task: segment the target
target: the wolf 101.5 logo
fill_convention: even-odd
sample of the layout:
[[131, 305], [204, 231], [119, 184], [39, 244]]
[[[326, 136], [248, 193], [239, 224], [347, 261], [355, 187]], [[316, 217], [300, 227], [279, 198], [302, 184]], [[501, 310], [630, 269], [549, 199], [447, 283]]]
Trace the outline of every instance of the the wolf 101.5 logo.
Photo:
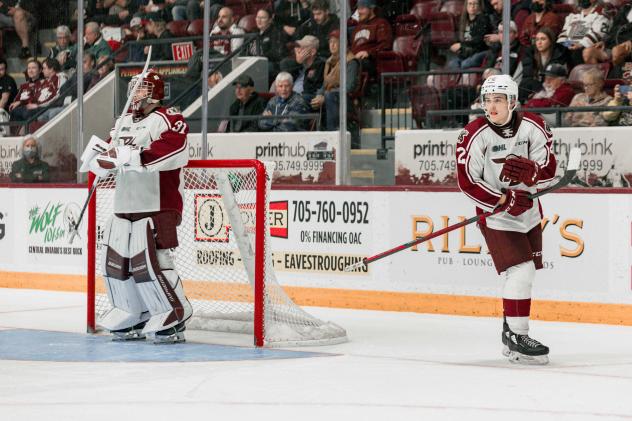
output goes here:
[[30, 222], [29, 231], [29, 235], [38, 235], [43, 236], [43, 243], [51, 243], [64, 238], [73, 228], [78, 218], [79, 210], [78, 205], [74, 203], [64, 204], [60, 202], [56, 203], [49, 202], [42, 208], [36, 204], [29, 211], [28, 217]]

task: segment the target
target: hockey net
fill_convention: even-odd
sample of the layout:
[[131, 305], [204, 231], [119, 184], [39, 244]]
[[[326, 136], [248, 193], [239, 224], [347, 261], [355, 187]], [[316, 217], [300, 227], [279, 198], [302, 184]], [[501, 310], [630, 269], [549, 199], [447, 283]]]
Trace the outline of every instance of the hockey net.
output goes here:
[[[255, 160], [212, 160], [208, 161], [191, 161], [182, 172], [184, 191], [184, 205], [182, 221], [178, 228], [179, 247], [175, 251], [176, 268], [184, 284], [185, 293], [193, 305], [194, 313], [188, 325], [189, 329], [244, 333], [253, 333], [256, 346], [324, 345], [347, 341], [345, 330], [336, 324], [322, 321], [312, 316], [294, 303], [277, 281], [273, 268], [268, 221], [269, 198], [271, 178], [266, 175], [266, 166]], [[88, 218], [89, 240], [89, 259], [88, 316], [88, 328], [94, 330], [100, 319], [110, 308], [102, 277], [101, 262], [103, 229], [107, 220], [113, 213], [115, 179], [111, 176], [99, 183], [91, 200]]]

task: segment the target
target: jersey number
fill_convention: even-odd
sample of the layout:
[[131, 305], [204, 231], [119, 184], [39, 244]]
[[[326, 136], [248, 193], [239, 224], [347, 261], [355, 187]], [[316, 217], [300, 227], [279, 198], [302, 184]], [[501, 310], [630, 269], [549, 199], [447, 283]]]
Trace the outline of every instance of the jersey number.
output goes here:
[[458, 147], [457, 150], [457, 164], [461, 164], [465, 165], [465, 161], [466, 149], [462, 147]]
[[179, 120], [174, 123], [173, 128], [172, 126], [173, 131], [183, 134], [185, 131], [187, 126], [186, 123], [180, 120]]

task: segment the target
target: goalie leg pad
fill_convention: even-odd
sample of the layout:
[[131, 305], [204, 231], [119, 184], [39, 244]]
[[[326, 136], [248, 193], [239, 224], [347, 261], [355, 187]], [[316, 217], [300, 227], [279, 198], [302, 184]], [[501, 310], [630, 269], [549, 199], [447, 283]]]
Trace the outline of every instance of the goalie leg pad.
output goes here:
[[141, 297], [148, 309], [151, 316], [142, 332], [146, 334], [151, 334], [171, 328], [189, 319], [192, 314], [192, 308], [185, 296], [181, 281], [175, 270], [171, 256], [170, 251], [165, 249], [156, 249], [154, 233], [154, 224], [151, 218], [145, 218], [132, 223], [132, 235], [130, 249], [132, 274]]
[[110, 331], [128, 330], [146, 321], [149, 316], [146, 308], [137, 291], [136, 286], [129, 270], [129, 241], [131, 230], [131, 222], [113, 215], [107, 222], [104, 233], [104, 246], [101, 259], [106, 289], [112, 308], [99, 322], [99, 325]]

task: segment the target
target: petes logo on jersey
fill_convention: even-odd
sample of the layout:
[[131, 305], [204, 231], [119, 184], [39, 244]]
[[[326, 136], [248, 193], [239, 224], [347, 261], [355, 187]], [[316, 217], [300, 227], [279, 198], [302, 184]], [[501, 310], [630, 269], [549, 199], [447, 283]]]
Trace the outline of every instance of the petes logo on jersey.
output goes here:
[[503, 137], [508, 138], [513, 137], [514, 135], [514, 131], [512, 127], [508, 127], [501, 130], [502, 134]]
[[457, 143], [459, 144], [463, 142], [463, 141], [469, 134], [468, 130], [463, 129], [459, 134], [457, 139]]

